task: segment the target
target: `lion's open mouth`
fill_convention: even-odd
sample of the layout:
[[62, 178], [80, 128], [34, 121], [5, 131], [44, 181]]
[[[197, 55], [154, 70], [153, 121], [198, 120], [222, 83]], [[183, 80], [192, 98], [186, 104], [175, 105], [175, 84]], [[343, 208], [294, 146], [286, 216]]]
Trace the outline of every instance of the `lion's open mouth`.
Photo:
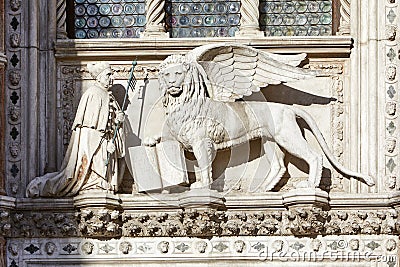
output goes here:
[[170, 87], [167, 91], [170, 95], [174, 96], [178, 96], [182, 93], [182, 89], [179, 87]]

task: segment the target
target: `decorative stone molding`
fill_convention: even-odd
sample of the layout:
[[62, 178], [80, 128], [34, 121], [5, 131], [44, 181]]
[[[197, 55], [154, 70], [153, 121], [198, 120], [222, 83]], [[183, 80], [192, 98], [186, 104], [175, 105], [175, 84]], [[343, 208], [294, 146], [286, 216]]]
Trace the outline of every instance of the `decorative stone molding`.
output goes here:
[[120, 214], [118, 210], [113, 210], [97, 208], [95, 209], [82, 209], [79, 214], [79, 218], [80, 218], [78, 227], [80, 232], [83, 236], [98, 237], [115, 237], [121, 235], [121, 218]]
[[[2, 128], [0, 131], [0, 141], [1, 139], [0, 148], [0, 155], [2, 155], [2, 160], [0, 163], [0, 195], [4, 195], [5, 193], [5, 173], [6, 173], [4, 161], [4, 157], [6, 153], [7, 149], [6, 148], [6, 143], [5, 139], [7, 135], [6, 129], [6, 122], [7, 118], [5, 114], [4, 113], [2, 114], [0, 116], [0, 127]], [[5, 77], [5, 62], [1, 59], [3, 59], [2, 51], [0, 51], [0, 104], [2, 107], [6, 106], [6, 102], [5, 97], [6, 99]], [[2, 22], [2, 18], [0, 18], [0, 23]], [[0, 38], [3, 37], [0, 34]], [[2, 40], [0, 39], [0, 43]], [[3, 109], [3, 113], [4, 111], [4, 107]], [[0, 3], [1, 5], [1, 0]], [[1, 49], [1, 44], [0, 47]]]
[[146, 23], [145, 30], [141, 36], [142, 37], [168, 37], [169, 35], [165, 30], [164, 22], [165, 16], [165, 10], [164, 8], [165, 4], [165, 0], [146, 0]]
[[266, 265], [271, 263], [292, 262], [293, 266], [303, 266], [309, 263], [313, 264], [317, 261], [324, 264], [334, 260], [335, 264], [346, 264], [346, 266], [358, 266], [377, 263], [379, 258], [383, 266], [396, 266], [398, 247], [398, 242], [395, 236], [389, 235], [379, 236], [353, 235], [349, 236], [325, 236], [297, 238], [292, 236], [270, 237], [258, 237], [254, 236], [242, 237], [214, 237], [209, 239], [178, 237], [142, 238], [102, 239], [83, 239], [72, 238], [56, 239], [52, 238], [23, 240], [19, 239], [10, 239], [8, 250], [11, 246], [14, 253], [10, 253], [7, 258], [9, 266], [15, 266], [17, 262], [22, 266], [34, 258], [36, 264], [52, 262], [54, 266], [64, 266], [72, 260], [81, 264], [89, 263], [94, 264], [103, 264], [107, 261], [107, 266], [119, 266], [121, 262], [134, 265], [146, 261], [163, 258], [162, 262], [153, 262], [153, 266], [160, 266], [171, 263], [176, 264], [188, 264], [188, 259], [209, 263], [222, 259], [229, 262], [240, 260], [241, 264], [248, 265], [257, 264]]
[[[42, 238], [83, 237], [98, 238], [107, 237], [111, 238], [146, 237], [198, 237], [233, 236], [285, 236], [289, 235], [302, 236], [329, 235], [383, 235], [387, 234], [394, 235], [400, 234], [400, 221], [399, 210], [391, 208], [368, 209], [366, 210], [342, 209], [326, 210], [327, 196], [326, 192], [319, 190], [313, 193], [298, 189], [283, 194], [283, 203], [287, 206], [274, 210], [240, 210], [232, 209], [221, 211], [204, 208], [189, 209], [173, 208], [164, 208], [163, 211], [123, 208], [124, 204], [116, 202], [112, 198], [96, 203], [93, 198], [83, 197], [74, 203], [78, 210], [64, 207], [63, 210], [52, 210], [47, 208], [43, 211], [33, 210], [29, 207], [24, 210], [9, 208], [0, 209], [0, 235], [10, 238]], [[120, 248], [125, 252], [129, 250], [129, 244]]]
[[242, 0], [241, 2], [240, 13], [241, 16], [240, 21], [240, 25], [239, 30], [236, 34], [236, 36], [257, 37], [264, 37], [264, 32], [260, 31], [259, 22], [259, 0]]
[[324, 210], [328, 209], [328, 193], [317, 188], [316, 189], [304, 188], [299, 188], [291, 190], [283, 195], [283, 203], [289, 210], [287, 214], [287, 218], [289, 222], [289, 228], [292, 234], [301, 236], [322, 234], [324, 231], [324, 226], [328, 216], [328, 212]]
[[7, 122], [5, 129], [6, 136], [5, 139], [5, 147], [11, 148], [5, 152], [6, 163], [5, 167], [6, 189], [7, 193], [14, 196], [18, 193], [21, 182], [21, 177], [22, 167], [19, 155], [22, 134], [21, 125], [22, 112], [21, 111], [21, 101], [20, 97], [21, 93], [21, 62], [22, 24], [23, 15], [22, 6], [25, 2], [18, 0], [9, 0], [6, 9], [5, 25], [6, 41], [6, 53], [9, 63], [7, 68], [8, 72], [6, 82], [7, 87], [5, 101], [6, 110], [8, 111]]
[[8, 236], [13, 235], [26, 238], [35, 237], [52, 237], [73, 236], [77, 236], [77, 222], [74, 214], [61, 212], [58, 213], [54, 212], [12, 212], [12, 227], [11, 234], [6, 235]]
[[397, 120], [398, 82], [397, 67], [399, 63], [399, 59], [394, 52], [398, 50], [398, 42], [396, 39], [398, 27], [397, 17], [398, 3], [395, 1], [388, 1], [386, 4], [386, 12], [385, 39], [386, 37], [385, 46], [386, 53], [385, 62], [385, 74], [386, 100], [384, 111], [386, 125], [386, 129], [385, 133], [386, 137], [384, 150], [386, 179], [385, 186], [390, 190], [397, 190], [399, 187], [397, 161], [397, 151], [396, 147], [397, 143], [397, 132], [398, 124]]
[[120, 201], [118, 197], [109, 193], [89, 191], [86, 193], [82, 193], [75, 197], [74, 198], [74, 205], [79, 209], [79, 213], [77, 213], [78, 223], [78, 228], [81, 235], [93, 237], [114, 237], [121, 236], [121, 224], [122, 226], [120, 207]]
[[333, 211], [329, 212], [329, 221], [325, 224], [326, 234], [343, 234], [347, 235], [358, 234], [377, 234], [396, 233], [400, 230], [399, 226], [398, 213], [396, 210], [389, 210], [387, 211]]

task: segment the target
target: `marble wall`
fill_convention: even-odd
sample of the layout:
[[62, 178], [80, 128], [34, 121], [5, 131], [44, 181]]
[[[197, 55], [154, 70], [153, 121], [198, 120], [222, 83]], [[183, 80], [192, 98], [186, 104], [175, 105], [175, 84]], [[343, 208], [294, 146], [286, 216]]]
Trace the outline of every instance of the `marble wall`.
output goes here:
[[[398, 243], [400, 210], [398, 144], [398, 125], [399, 0], [339, 0], [340, 27], [337, 36], [313, 37], [263, 37], [254, 23], [255, 16], [249, 16], [237, 36], [230, 38], [177, 39], [168, 37], [161, 23], [164, 14], [148, 15], [149, 25], [141, 39], [72, 40], [66, 37], [66, 11], [68, 0], [0, 0], [0, 45], [0, 105], [4, 110], [0, 114], [0, 232], [0, 266], [39, 266], [46, 264], [61, 266], [127, 266], [131, 264], [158, 266], [164, 259], [177, 266], [197, 263], [201, 266], [246, 264], [261, 267], [266, 261], [277, 266], [303, 264], [286, 253], [339, 253], [342, 260], [352, 266], [398, 266]], [[307, 95], [266, 91], [264, 96], [274, 101], [292, 103], [301, 99], [300, 105], [315, 117], [337, 159], [351, 169], [374, 176], [377, 185], [370, 188], [356, 180], [344, 177], [327, 163], [322, 184], [323, 193], [314, 191], [307, 194], [293, 190], [295, 182], [305, 178], [307, 166], [287, 156], [290, 177], [276, 192], [260, 193], [233, 192], [224, 196], [224, 209], [216, 211], [209, 207], [198, 210], [185, 207], [182, 195], [177, 194], [151, 196], [132, 192], [132, 177], [127, 174], [123, 193], [115, 195], [81, 196], [74, 199], [25, 199], [25, 187], [34, 177], [58, 169], [69, 141], [70, 128], [80, 96], [91, 81], [85, 66], [89, 61], [108, 60], [116, 74], [118, 84], [125, 86], [132, 59], [137, 58], [137, 95], [131, 95], [131, 120], [137, 122], [148, 119], [152, 128], [159, 117], [147, 117], [158, 96], [157, 65], [170, 54], [187, 52], [200, 44], [236, 42], [267, 51], [288, 54], [306, 52], [309, 60], [303, 67], [319, 70], [329, 75], [327, 80], [314, 81]], [[133, 130], [139, 143], [145, 129], [138, 123]], [[278, 261], [270, 261], [270, 254], [276, 252], [286, 252]], [[338, 262], [327, 256], [323, 261], [324, 267]], [[318, 95], [331, 101], [316, 101], [310, 94]], [[242, 9], [251, 10], [253, 6], [248, 0]], [[148, 6], [157, 9], [157, 1], [148, 1]], [[299, 91], [308, 84], [298, 84]], [[352, 259], [345, 259], [350, 251]], [[317, 150], [316, 142], [310, 141]]]

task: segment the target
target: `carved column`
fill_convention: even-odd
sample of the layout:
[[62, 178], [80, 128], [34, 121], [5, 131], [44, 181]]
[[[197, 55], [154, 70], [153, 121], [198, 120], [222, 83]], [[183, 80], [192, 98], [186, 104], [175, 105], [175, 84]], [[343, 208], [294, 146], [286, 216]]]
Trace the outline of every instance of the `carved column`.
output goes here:
[[349, 116], [350, 120], [349, 124], [351, 145], [349, 148], [350, 153], [349, 160], [351, 168], [375, 177], [377, 186], [369, 188], [361, 184], [351, 180], [349, 193], [358, 193], [377, 192], [381, 188], [384, 177], [383, 172], [385, 165], [382, 157], [378, 156], [381, 150], [380, 145], [384, 143], [381, 139], [388, 125], [382, 126], [382, 119], [378, 116], [383, 113], [379, 106], [385, 96], [387, 89], [382, 91], [385, 77], [380, 73], [384, 70], [382, 64], [385, 51], [382, 47], [384, 41], [380, 34], [382, 34], [379, 28], [382, 24], [385, 18], [385, 9], [381, 5], [382, 1], [378, 0], [360, 1], [352, 1], [351, 6], [352, 14], [358, 14], [350, 17], [350, 25], [352, 36], [354, 39], [354, 47], [350, 56], [350, 71], [348, 100], [350, 104], [349, 109]]
[[142, 37], [168, 37], [168, 33], [166, 33], [164, 25], [165, 12], [164, 8], [165, 4], [165, 0], [147, 0], [146, 3], [146, 27]]
[[0, 60], [0, 107], [2, 107], [0, 114], [0, 159], [1, 157], [0, 164], [0, 195], [5, 194], [5, 182], [4, 180], [5, 174], [5, 129], [6, 113], [4, 107], [6, 106], [5, 101], [6, 98], [5, 93], [5, 66], [6, 62], [5, 47], [5, 39], [4, 37], [5, 27], [4, 28], [5, 23], [4, 19], [5, 9], [4, 0], [0, 0]]
[[350, 35], [350, 0], [340, 0], [340, 21], [338, 35]]
[[66, 0], [57, 0], [56, 6], [56, 10], [57, 30], [57, 39], [65, 39], [67, 38], [66, 25]]
[[241, 2], [240, 15], [241, 13], [240, 25], [239, 30], [236, 35], [239, 36], [255, 36], [264, 37], [264, 32], [260, 31], [259, 22], [259, 0], [242, 0]]

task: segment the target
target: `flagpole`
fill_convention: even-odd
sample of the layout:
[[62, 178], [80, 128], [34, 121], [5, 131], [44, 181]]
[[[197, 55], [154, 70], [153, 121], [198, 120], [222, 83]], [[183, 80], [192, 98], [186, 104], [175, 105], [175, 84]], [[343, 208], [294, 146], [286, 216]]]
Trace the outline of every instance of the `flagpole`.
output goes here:
[[[127, 85], [123, 102], [121, 109], [124, 116], [125, 116], [125, 111], [124, 113], [125, 106], [128, 96], [129, 89], [132, 88], [133, 91], [137, 81], [133, 73], [134, 73], [134, 69], [136, 66], [138, 61], [134, 60], [132, 62], [132, 67], [130, 71], [129, 77]], [[116, 143], [115, 142], [116, 136], [121, 124], [122, 123], [118, 122], [115, 128], [112, 140], [112, 144]], [[109, 164], [110, 156], [111, 153], [108, 152], [107, 155], [107, 159], [105, 163], [106, 167]]]

